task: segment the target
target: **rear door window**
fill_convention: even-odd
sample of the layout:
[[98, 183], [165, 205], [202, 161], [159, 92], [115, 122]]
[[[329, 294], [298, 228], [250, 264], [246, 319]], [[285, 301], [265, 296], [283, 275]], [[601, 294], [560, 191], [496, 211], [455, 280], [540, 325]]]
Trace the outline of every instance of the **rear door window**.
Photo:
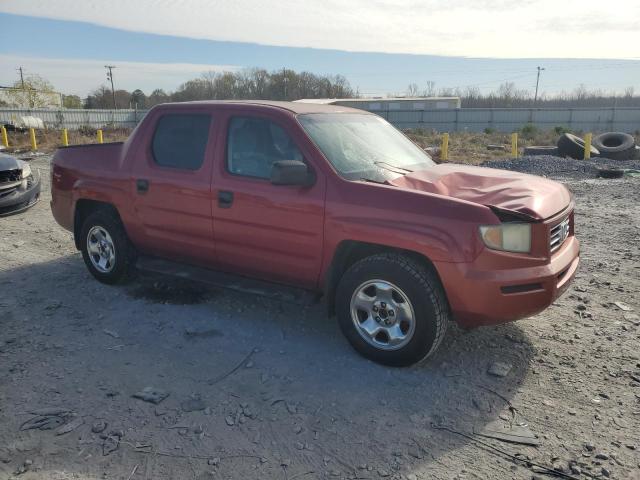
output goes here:
[[152, 153], [154, 161], [158, 166], [186, 170], [197, 170], [202, 166], [209, 135], [209, 129], [211, 121], [211, 115], [205, 114], [165, 114], [158, 120], [152, 142]]
[[304, 160], [302, 154], [286, 131], [275, 123], [265, 119], [254, 117], [233, 117], [230, 122], [228, 131], [227, 152], [227, 168], [230, 173], [251, 177], [266, 179], [270, 178], [273, 163], [280, 160]]

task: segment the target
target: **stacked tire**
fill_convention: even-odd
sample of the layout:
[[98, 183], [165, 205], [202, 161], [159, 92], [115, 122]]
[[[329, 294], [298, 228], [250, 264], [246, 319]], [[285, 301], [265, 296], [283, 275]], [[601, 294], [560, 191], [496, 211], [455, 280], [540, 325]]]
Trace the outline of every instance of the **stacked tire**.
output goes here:
[[[613, 160], [627, 160], [632, 159], [638, 154], [634, 137], [628, 134], [621, 132], [608, 132], [599, 135], [593, 138], [591, 148], [591, 157], [601, 157]], [[563, 157], [570, 157], [576, 159], [584, 159], [584, 154], [585, 144], [583, 139], [575, 135], [568, 133], [564, 133], [559, 139], [557, 143], [558, 154]]]
[[628, 160], [633, 159], [636, 153], [636, 146], [634, 137], [628, 134], [620, 132], [607, 132], [595, 137], [592, 142], [593, 146], [599, 150], [600, 156], [606, 158], [614, 160]]

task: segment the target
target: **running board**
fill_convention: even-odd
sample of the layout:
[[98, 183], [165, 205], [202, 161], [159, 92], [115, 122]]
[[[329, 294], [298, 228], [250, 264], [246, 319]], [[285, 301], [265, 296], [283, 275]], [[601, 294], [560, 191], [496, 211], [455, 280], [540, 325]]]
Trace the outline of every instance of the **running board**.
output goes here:
[[209, 284], [218, 287], [261, 296], [288, 303], [307, 305], [318, 303], [320, 295], [307, 290], [221, 272], [153, 257], [145, 256], [140, 256], [137, 261], [136, 266], [139, 270], [177, 277], [185, 279]]

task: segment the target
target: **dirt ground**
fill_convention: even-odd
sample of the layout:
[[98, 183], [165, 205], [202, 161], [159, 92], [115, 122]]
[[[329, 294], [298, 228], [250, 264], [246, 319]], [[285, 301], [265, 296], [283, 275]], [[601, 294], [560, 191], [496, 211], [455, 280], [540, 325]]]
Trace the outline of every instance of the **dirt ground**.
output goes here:
[[[386, 368], [363, 359], [350, 348], [322, 303], [306, 308], [259, 297], [156, 277], [142, 276], [126, 286], [108, 287], [90, 277], [68, 233], [55, 223], [49, 209], [48, 155], [30, 161], [43, 174], [43, 201], [25, 213], [0, 219], [0, 479], [149, 479], [312, 479], [319, 478], [468, 479], [550, 479], [540, 465], [563, 472], [566, 478], [640, 479], [640, 179], [567, 181], [577, 199], [576, 228], [582, 244], [582, 262], [573, 287], [548, 310], [532, 318], [501, 326], [467, 331], [451, 328], [440, 351], [427, 365], [403, 369]], [[538, 446], [508, 443], [476, 434], [494, 425], [526, 425], [537, 436]], [[157, 405], [131, 396], [149, 386], [169, 394]], [[510, 367], [503, 377], [488, 373], [497, 361]]]

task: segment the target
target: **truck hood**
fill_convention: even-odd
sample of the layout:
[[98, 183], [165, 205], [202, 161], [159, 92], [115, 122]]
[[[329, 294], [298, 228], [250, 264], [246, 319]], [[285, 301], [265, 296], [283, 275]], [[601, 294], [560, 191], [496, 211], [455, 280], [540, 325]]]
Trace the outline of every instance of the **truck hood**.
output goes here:
[[521, 214], [536, 220], [543, 220], [552, 216], [567, 207], [571, 201], [571, 195], [567, 188], [560, 183], [540, 177], [511, 171], [455, 164], [440, 164], [426, 170], [413, 172], [389, 181], [392, 185], [402, 188], [438, 194]]

